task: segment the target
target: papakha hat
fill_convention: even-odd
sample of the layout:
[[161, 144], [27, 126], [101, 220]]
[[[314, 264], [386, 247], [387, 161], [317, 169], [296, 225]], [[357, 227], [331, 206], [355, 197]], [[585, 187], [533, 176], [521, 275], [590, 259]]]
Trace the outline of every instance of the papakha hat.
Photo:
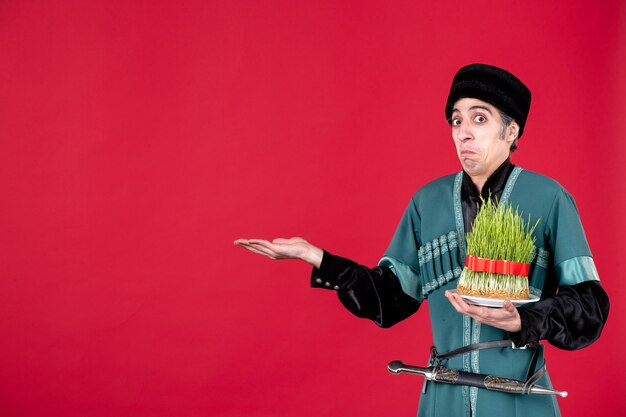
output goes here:
[[531, 100], [531, 93], [527, 86], [520, 81], [517, 77], [505, 70], [494, 66], [476, 63], [462, 67], [454, 77], [446, 105], [445, 110], [446, 119], [450, 122], [454, 104], [461, 98], [475, 98], [491, 104], [511, 117], [517, 122], [520, 127], [518, 138], [522, 135], [529, 111]]

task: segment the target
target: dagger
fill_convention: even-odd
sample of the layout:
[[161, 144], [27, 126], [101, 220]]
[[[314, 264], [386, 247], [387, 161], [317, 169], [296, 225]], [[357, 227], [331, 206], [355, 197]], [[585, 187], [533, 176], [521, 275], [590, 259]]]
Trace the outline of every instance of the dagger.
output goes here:
[[560, 396], [564, 398], [569, 394], [565, 391], [559, 391], [540, 386], [534, 385], [529, 389], [525, 388], [525, 382], [518, 380], [468, 372], [451, 369], [443, 366], [430, 366], [425, 368], [407, 365], [400, 361], [393, 361], [388, 364], [388, 370], [393, 374], [407, 373], [419, 375], [430, 381], [460, 385], [464, 385], [496, 391], [518, 394], [533, 394], [556, 395]]

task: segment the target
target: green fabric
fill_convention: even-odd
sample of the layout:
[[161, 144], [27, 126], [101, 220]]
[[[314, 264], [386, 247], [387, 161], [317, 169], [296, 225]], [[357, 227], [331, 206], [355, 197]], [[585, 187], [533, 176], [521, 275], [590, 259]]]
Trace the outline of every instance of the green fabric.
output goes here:
[[[468, 317], [458, 314], [444, 296], [444, 290], [455, 288], [464, 263], [465, 253], [465, 239], [460, 197], [462, 173], [441, 178], [426, 185], [412, 197], [381, 263], [392, 268], [400, 280], [403, 290], [415, 299], [428, 301], [434, 343], [439, 352], [445, 352], [468, 344], [510, 338], [508, 332], [478, 323]], [[558, 183], [546, 177], [516, 167], [509, 178], [501, 199], [501, 204], [509, 204], [518, 209], [525, 219], [530, 215], [532, 225], [539, 219], [539, 224], [535, 230], [536, 248], [530, 260], [529, 282], [533, 293], [542, 297], [551, 296], [559, 285], [571, 285], [588, 280], [598, 279], [574, 200]], [[480, 389], [431, 383], [420, 399], [419, 416], [458, 416], [487, 417], [495, 415], [544, 417], [560, 415], [556, 399], [552, 396], [504, 394]], [[445, 365], [451, 368], [524, 380], [532, 351], [505, 348], [484, 350], [449, 359]], [[551, 387], [549, 379], [546, 374], [538, 384]]]
[[560, 286], [569, 286], [578, 284], [588, 280], [600, 280], [592, 258], [588, 256], [581, 256], [564, 261], [555, 266], [556, 273], [560, 278]]
[[401, 281], [401, 285], [404, 292], [408, 294], [415, 294], [419, 297], [418, 301], [423, 301], [421, 285], [421, 281], [419, 277], [419, 273], [411, 267], [401, 262], [390, 257], [384, 257], [380, 260], [379, 265], [388, 267], [398, 276], [402, 276], [405, 278]]

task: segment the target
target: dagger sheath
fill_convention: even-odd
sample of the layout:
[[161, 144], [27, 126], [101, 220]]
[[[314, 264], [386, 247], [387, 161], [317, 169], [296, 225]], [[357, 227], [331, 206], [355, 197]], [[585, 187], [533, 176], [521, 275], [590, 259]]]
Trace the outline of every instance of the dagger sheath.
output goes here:
[[441, 366], [432, 366], [424, 368], [406, 365], [400, 361], [389, 362], [388, 369], [393, 374], [406, 373], [410, 373], [422, 376], [426, 379], [437, 382], [460, 385], [464, 385], [496, 391], [518, 394], [537, 394], [558, 395], [562, 397], [567, 397], [567, 392], [554, 390], [544, 387], [535, 385], [529, 388], [526, 387], [524, 382], [518, 380], [468, 372], [451, 369]]

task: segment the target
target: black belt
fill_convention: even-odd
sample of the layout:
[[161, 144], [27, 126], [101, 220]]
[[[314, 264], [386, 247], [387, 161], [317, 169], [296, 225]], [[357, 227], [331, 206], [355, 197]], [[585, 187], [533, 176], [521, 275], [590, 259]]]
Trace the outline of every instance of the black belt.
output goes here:
[[[496, 340], [498, 341], [483, 342], [472, 344], [444, 353], [438, 353], [435, 346], [431, 346], [431, 355], [429, 361], [429, 366], [434, 365], [440, 365], [442, 361], [467, 353], [474, 351], [486, 349], [497, 348], [532, 349], [533, 353], [528, 369], [524, 387], [524, 394], [529, 394], [532, 387], [539, 381], [546, 371], [545, 360], [540, 368], [535, 371], [539, 357], [539, 353], [543, 351], [543, 346], [538, 342], [533, 342], [521, 347], [516, 347], [512, 340]], [[426, 379], [423, 386], [422, 392], [426, 391], [428, 381]]]

